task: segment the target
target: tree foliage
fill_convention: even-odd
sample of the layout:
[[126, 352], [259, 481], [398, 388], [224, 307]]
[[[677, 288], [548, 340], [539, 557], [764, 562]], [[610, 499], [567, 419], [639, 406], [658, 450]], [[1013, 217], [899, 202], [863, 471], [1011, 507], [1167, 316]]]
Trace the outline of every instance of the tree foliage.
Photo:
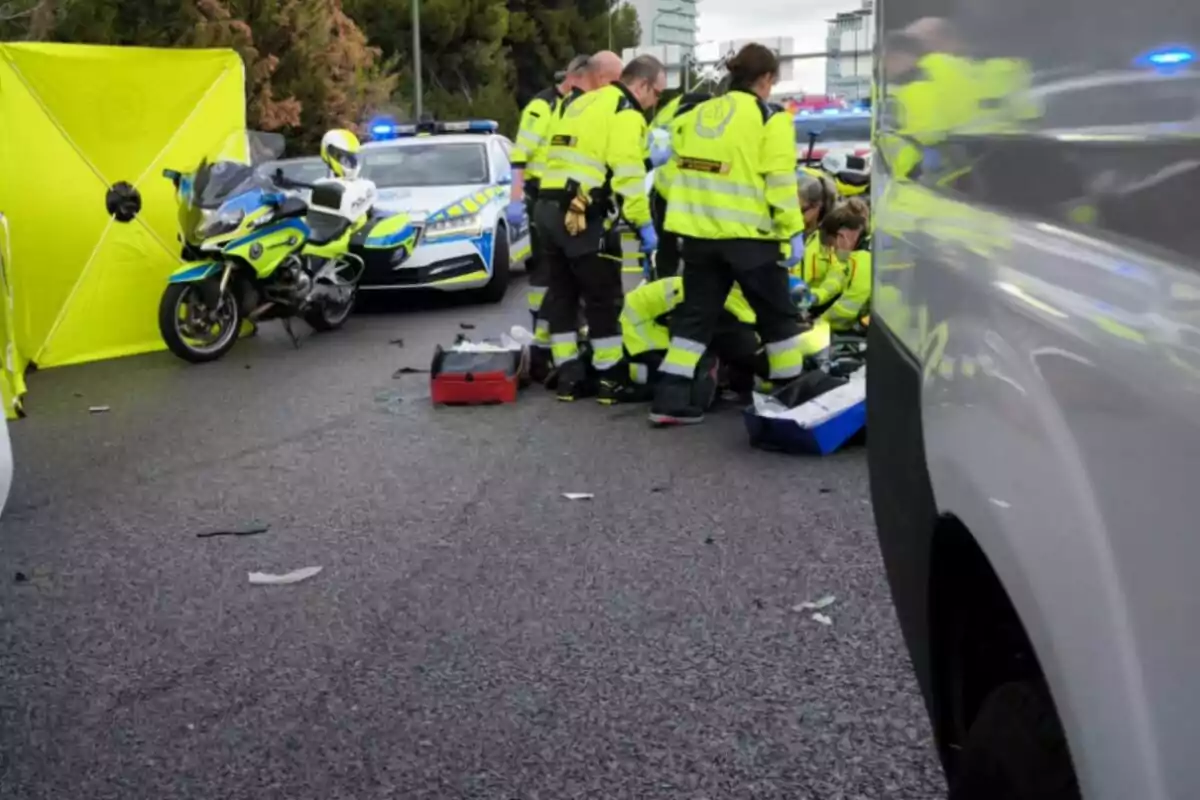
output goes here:
[[[229, 47], [240, 53], [246, 64], [248, 117], [253, 127], [287, 133], [294, 150], [311, 149], [324, 131], [334, 126], [362, 129], [375, 114], [387, 113], [410, 118], [415, 112], [411, 0], [137, 0], [0, 0], [0, 41], [31, 40], [166, 47]], [[492, 118], [512, 134], [523, 102], [552, 83], [554, 73], [576, 54], [633, 47], [640, 37], [636, 12], [626, 4], [615, 10], [613, 0], [419, 0], [423, 109], [442, 118]]]

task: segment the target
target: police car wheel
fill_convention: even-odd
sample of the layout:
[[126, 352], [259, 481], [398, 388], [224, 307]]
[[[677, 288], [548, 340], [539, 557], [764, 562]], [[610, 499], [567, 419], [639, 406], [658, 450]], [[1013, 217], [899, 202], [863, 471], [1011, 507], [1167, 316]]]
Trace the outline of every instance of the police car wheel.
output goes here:
[[501, 224], [495, 229], [491, 280], [480, 290], [481, 299], [488, 303], [498, 303], [502, 301], [506, 293], [510, 276], [510, 245], [507, 228]]

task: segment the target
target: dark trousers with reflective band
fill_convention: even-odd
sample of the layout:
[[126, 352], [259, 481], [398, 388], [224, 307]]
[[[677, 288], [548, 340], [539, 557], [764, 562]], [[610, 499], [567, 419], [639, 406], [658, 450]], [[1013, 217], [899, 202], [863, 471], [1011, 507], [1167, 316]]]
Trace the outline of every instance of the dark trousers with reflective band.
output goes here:
[[655, 259], [656, 277], [661, 278], [675, 276], [678, 272], [680, 257], [680, 238], [675, 234], [665, 231], [664, 224], [667, 207], [667, 200], [654, 189], [650, 195], [652, 219], [658, 240], [658, 247]]
[[550, 345], [548, 322], [542, 312], [544, 306], [548, 283], [548, 277], [542, 252], [541, 235], [535, 220], [535, 210], [539, 192], [538, 179], [532, 178], [525, 186], [525, 206], [529, 222], [531, 251], [526, 267], [528, 276], [527, 301], [535, 334], [534, 346], [548, 349]]
[[603, 257], [603, 224], [599, 219], [579, 236], [572, 236], [566, 231], [563, 206], [553, 199], [541, 198], [537, 204], [535, 218], [541, 230], [541, 244], [548, 285], [542, 314], [548, 320], [554, 364], [560, 367], [578, 358], [579, 307], [582, 300], [589, 340], [593, 349], [592, 366], [598, 373], [618, 375], [612, 371], [621, 365], [624, 356], [619, 319], [623, 301], [621, 261]]
[[788, 271], [780, 265], [780, 246], [778, 242], [751, 240], [705, 240], [684, 237], [682, 247], [684, 300], [674, 312], [670, 327], [671, 344], [661, 369], [664, 374], [686, 379], [693, 377], [697, 363], [712, 343], [729, 292], [736, 280], [757, 317], [756, 329], [767, 353], [769, 375], [772, 379], [783, 380], [797, 377], [803, 370], [803, 355], [799, 340], [799, 313], [789, 293]]

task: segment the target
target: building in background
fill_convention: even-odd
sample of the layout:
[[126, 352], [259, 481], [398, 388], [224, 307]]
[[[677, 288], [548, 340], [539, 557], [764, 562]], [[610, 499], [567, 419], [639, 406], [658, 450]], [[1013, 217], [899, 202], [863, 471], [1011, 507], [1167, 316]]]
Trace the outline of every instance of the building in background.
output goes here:
[[636, 10], [641, 31], [641, 38], [637, 45], [641, 48], [671, 45], [680, 46], [690, 52], [696, 45], [698, 26], [698, 0], [628, 0], [627, 4], [633, 6]]
[[873, 15], [873, 0], [862, 0], [862, 6], [855, 10], [839, 13], [828, 21], [826, 72], [826, 92], [853, 101], [869, 100], [871, 95], [872, 61], [871, 53], [875, 46], [875, 31]]

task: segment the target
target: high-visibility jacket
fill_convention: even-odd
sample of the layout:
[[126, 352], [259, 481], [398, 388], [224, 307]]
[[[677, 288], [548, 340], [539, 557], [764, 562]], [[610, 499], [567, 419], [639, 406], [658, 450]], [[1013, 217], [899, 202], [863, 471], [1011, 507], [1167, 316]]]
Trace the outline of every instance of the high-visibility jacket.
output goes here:
[[575, 98], [565, 106], [554, 124], [541, 181], [543, 191], [565, 189], [570, 181], [575, 181], [583, 192], [614, 192], [620, 200], [623, 217], [636, 229], [651, 222], [650, 208], [645, 188], [647, 125], [640, 104], [622, 84], [614, 83]]
[[652, 129], [657, 128], [667, 128], [676, 115], [680, 105], [685, 95], [680, 94], [668, 101], [656, 114], [652, 120], [649, 127]]
[[[688, 124], [699, 105], [711, 96], [705, 93], [691, 93], [677, 97], [669, 102], [666, 108], [656, 116], [655, 123], [663, 122], [658, 127], [665, 128], [673, 143], [676, 129]], [[672, 159], [654, 171], [654, 189], [666, 199], [669, 191], [671, 180], [678, 172], [678, 166]], [[669, 109], [671, 115], [665, 116]]]
[[786, 241], [804, 229], [795, 173], [795, 148], [793, 118], [787, 111], [773, 112], [762, 100], [748, 92], [735, 90], [701, 103], [673, 133], [673, 161], [679, 171], [672, 176], [665, 229], [680, 236], [714, 240], [745, 239]]
[[833, 330], [847, 330], [853, 328], [868, 310], [872, 288], [872, 264], [870, 250], [855, 250], [850, 255], [845, 289], [833, 304], [822, 314], [822, 318], [828, 321]]
[[[679, 306], [683, 299], [683, 283], [681, 277], [670, 277], [645, 283], [626, 294], [620, 320], [624, 348], [631, 357], [652, 351], [664, 351], [669, 348], [670, 336], [668, 328], [661, 318]], [[756, 322], [756, 315], [736, 282], [725, 302], [725, 310], [741, 322], [753, 326]]]
[[846, 268], [837, 257], [832, 248], [820, 242], [819, 235], [815, 234], [809, 237], [805, 245], [805, 253], [799, 264], [791, 269], [791, 275], [805, 282], [814, 296], [814, 305], [823, 307], [845, 290], [847, 277]]
[[542, 166], [537, 154], [544, 151], [548, 141], [548, 134], [553, 116], [562, 99], [554, 87], [537, 94], [523, 109], [515, 142], [510, 155], [510, 162], [514, 170], [523, 170], [527, 181], [540, 178]]

